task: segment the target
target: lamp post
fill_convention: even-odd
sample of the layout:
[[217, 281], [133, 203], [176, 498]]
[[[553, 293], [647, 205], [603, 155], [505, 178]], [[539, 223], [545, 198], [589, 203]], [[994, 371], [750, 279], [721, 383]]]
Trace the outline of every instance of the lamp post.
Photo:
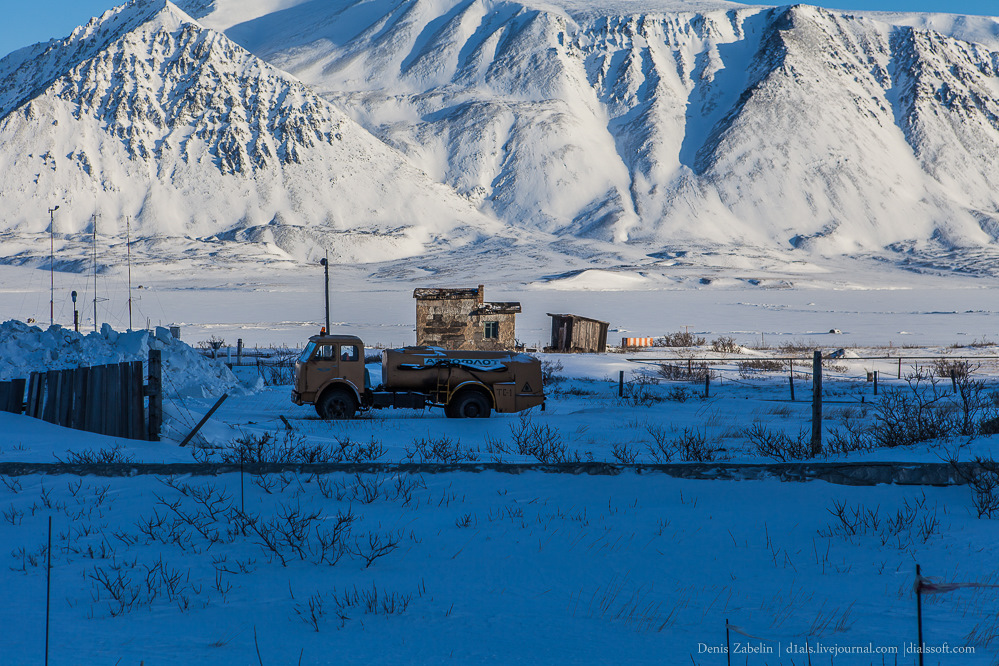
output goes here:
[[320, 260], [320, 264], [324, 267], [325, 281], [325, 321], [326, 325], [325, 330], [327, 335], [331, 334], [330, 321], [330, 308], [329, 285], [329, 271], [328, 250], [326, 253], [326, 257]]
[[48, 212], [50, 215], [50, 326], [54, 325], [54, 212], [60, 208], [57, 204], [54, 208], [49, 208]]

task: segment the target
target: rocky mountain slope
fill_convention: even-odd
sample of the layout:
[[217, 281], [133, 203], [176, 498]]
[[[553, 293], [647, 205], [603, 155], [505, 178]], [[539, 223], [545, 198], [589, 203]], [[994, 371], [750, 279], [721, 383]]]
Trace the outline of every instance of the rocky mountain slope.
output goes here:
[[738, 244], [813, 250], [825, 254], [894, 250], [935, 253], [993, 246], [999, 233], [999, 197], [989, 183], [999, 182], [999, 20], [938, 15], [850, 15], [808, 6], [764, 8], [718, 3], [511, 2], [484, 0], [393, 0], [257, 3], [254, 12], [241, 11], [236, 0], [215, 0], [200, 7], [206, 21], [273, 64], [292, 73], [348, 109], [357, 120], [431, 174], [515, 226], [620, 243], [628, 241], [654, 249], [683, 245]]
[[178, 3], [191, 17], [164, 0], [141, 0], [100, 17], [67, 39], [15, 52], [0, 63], [0, 195], [13, 202], [0, 223], [10, 240], [48, 229], [43, 202], [65, 200], [75, 212], [66, 232], [83, 231], [95, 206], [112, 227], [131, 214], [154, 254], [163, 236], [186, 240], [171, 251], [191, 254], [249, 239], [273, 255], [304, 260], [333, 237], [349, 259], [372, 260], [418, 255], [432, 247], [474, 261], [476, 240], [495, 250], [507, 238], [602, 265], [670, 261], [682, 252], [807, 258], [870, 254], [913, 265], [990, 271], [999, 245], [999, 109], [999, 20], [939, 15], [846, 14], [809, 6], [752, 7], [713, 0], [622, 2], [463, 0], [188, 0]]
[[146, 258], [210, 255], [236, 248], [235, 257], [303, 260], [316, 257], [326, 245], [342, 258], [361, 261], [419, 254], [441, 237], [460, 244], [503, 231], [500, 225], [412, 165], [302, 83], [253, 56], [221, 34], [204, 28], [175, 6], [163, 0], [139, 0], [91, 21], [66, 39], [21, 50], [0, 61], [0, 194], [5, 204], [0, 223], [8, 262], [41, 254], [37, 234], [48, 236], [47, 206], [59, 204], [55, 228], [62, 258], [87, 252], [79, 243], [91, 231], [95, 211], [100, 235], [121, 236], [130, 217], [132, 234]]

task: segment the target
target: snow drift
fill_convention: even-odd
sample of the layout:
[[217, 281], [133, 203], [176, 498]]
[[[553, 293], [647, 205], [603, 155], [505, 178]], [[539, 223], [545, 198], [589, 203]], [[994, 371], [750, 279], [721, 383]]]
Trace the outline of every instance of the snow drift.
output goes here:
[[160, 328], [153, 334], [145, 330], [118, 333], [105, 323], [101, 331], [84, 335], [57, 325], [50, 327], [46, 330], [14, 320], [0, 324], [0, 380], [26, 377], [31, 372], [147, 360], [150, 349], [159, 349], [162, 353], [164, 395], [172, 398], [213, 396], [231, 390], [239, 385], [237, 378], [224, 364], [210, 360], [183, 342], [170, 336], [168, 330]]

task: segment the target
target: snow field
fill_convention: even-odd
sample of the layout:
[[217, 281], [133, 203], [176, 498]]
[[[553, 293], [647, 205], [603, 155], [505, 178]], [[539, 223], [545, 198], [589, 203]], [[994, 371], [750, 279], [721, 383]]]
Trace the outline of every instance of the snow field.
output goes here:
[[[2, 574], [9, 598], [22, 600], [1, 610], [6, 625], [20, 628], [7, 641], [5, 663], [36, 663], [43, 648], [46, 520], [53, 516], [52, 658], [92, 663], [114, 658], [127, 662], [245, 664], [256, 659], [255, 635], [264, 663], [331, 663], [364, 658], [393, 664], [438, 661], [509, 663], [724, 663], [724, 656], [697, 653], [700, 644], [723, 644], [725, 618], [756, 636], [793, 644], [900, 646], [915, 640], [914, 563], [946, 580], [997, 583], [995, 526], [969, 515], [965, 488], [849, 488], [816, 483], [682, 481], [659, 475], [578, 476], [486, 472], [478, 474], [406, 475], [244, 476], [229, 474], [216, 477], [136, 478], [4, 477], [0, 489], [0, 536], [11, 548]], [[939, 663], [987, 664], [995, 657], [997, 591], [967, 590], [925, 599], [926, 644], [974, 645], [976, 654], [944, 658]], [[889, 518], [914, 506], [914, 520], [898, 528], [844, 536], [832, 511], [837, 502]], [[880, 657], [837, 656], [835, 663], [880, 663]], [[778, 654], [749, 658], [749, 663], [792, 663]], [[336, 547], [322, 551], [339, 521], [343, 526]], [[394, 546], [367, 562], [377, 547]]]

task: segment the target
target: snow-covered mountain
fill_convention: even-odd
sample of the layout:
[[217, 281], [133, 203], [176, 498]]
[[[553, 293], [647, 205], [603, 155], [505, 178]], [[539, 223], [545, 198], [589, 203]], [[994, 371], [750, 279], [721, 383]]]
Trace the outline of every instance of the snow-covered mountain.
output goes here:
[[289, 0], [185, 0], [179, 3], [196, 21], [168, 3], [141, 0], [93, 21], [65, 41], [31, 47], [0, 60], [0, 194], [16, 203], [0, 223], [7, 230], [43, 232], [48, 222], [39, 203], [64, 198], [85, 211], [71, 231], [85, 228], [95, 190], [105, 218], [135, 215], [147, 236], [163, 234], [202, 239], [277, 239], [285, 251], [300, 259], [321, 230], [368, 232], [396, 243], [387, 253], [381, 243], [358, 258], [373, 259], [420, 253], [436, 239], [443, 248], [495, 234], [553, 244], [561, 251], [609, 262], [675, 256], [676, 249], [810, 257], [848, 253], [931, 258], [938, 266], [988, 267], [999, 245], [999, 113], [999, 20], [985, 17], [834, 12], [810, 6], [754, 7], [719, 1]]
[[90, 230], [95, 211], [100, 235], [121, 235], [130, 216], [132, 234], [150, 257], [207, 254], [237, 244], [236, 256], [307, 259], [328, 246], [347, 259], [370, 260], [419, 254], [440, 235], [459, 243], [501, 231], [501, 226], [425, 174], [298, 81], [253, 56], [221, 34], [204, 28], [166, 0], [141, 0], [108, 12], [75, 31], [69, 38], [17, 51], [0, 62], [0, 196], [4, 203], [0, 225], [8, 261], [42, 252], [31, 244], [32, 234], [48, 233], [46, 206], [60, 205], [54, 228], [69, 255], [87, 251], [74, 245], [74, 235]]

